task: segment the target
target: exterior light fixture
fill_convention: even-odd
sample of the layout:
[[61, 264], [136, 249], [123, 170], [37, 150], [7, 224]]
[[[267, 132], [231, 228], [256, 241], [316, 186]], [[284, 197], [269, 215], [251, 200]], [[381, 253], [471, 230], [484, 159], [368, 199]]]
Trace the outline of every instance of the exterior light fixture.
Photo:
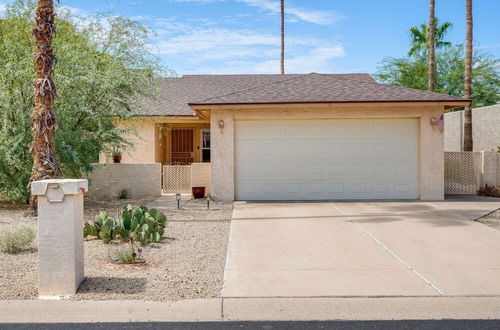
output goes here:
[[219, 120], [218, 123], [218, 127], [220, 128], [221, 132], [221, 134], [224, 128], [225, 124], [224, 120]]
[[441, 131], [444, 129], [444, 116], [442, 115], [441, 114], [440, 118], [433, 117], [430, 119], [430, 123], [432, 127], [439, 127]]
[[175, 195], [177, 203], [177, 208], [180, 209], [180, 205], [181, 195], [182, 194], [178, 193]]
[[207, 206], [207, 211], [210, 207], [210, 204], [211, 198], [210, 194], [207, 194], [206, 196]]

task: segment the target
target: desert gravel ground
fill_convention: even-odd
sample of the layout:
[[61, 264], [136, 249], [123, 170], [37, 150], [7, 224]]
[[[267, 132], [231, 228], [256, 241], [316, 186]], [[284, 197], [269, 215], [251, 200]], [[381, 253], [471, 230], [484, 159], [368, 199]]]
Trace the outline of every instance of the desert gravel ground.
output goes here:
[[[170, 200], [151, 198], [122, 200], [114, 199], [101, 199], [85, 198], [85, 220], [92, 220], [100, 209], [107, 209], [113, 216], [125, 204], [130, 203], [135, 206], [150, 205], [159, 209], [166, 214], [169, 221], [164, 240], [160, 243], [152, 244], [144, 249], [147, 262], [143, 264], [129, 265], [118, 265], [110, 262], [108, 255], [118, 244], [106, 245], [95, 239], [85, 240], [85, 267], [86, 277], [74, 299], [108, 300], [113, 299], [166, 300], [219, 297], [223, 282], [223, 275], [232, 209], [232, 203], [212, 203], [210, 210], [203, 209], [205, 203], [188, 202], [183, 210], [176, 210]], [[15, 255], [0, 252], [0, 300], [19, 299], [35, 299], [37, 292], [37, 254], [35, 241], [30, 249]], [[36, 219], [27, 215], [25, 206], [0, 203], [0, 227], [15, 223], [22, 223], [37, 227]]]
[[477, 221], [482, 223], [488, 226], [500, 231], [500, 209], [497, 209], [497, 210], [477, 220]]

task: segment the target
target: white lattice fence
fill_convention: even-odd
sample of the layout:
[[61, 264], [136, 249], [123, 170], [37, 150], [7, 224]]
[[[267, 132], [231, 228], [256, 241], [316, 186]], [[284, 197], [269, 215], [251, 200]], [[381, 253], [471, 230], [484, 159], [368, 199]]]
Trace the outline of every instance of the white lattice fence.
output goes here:
[[162, 188], [164, 193], [191, 193], [191, 165], [163, 165], [163, 182]]
[[445, 162], [445, 194], [475, 194], [481, 185], [482, 162], [482, 156], [481, 152], [445, 152], [444, 158]]

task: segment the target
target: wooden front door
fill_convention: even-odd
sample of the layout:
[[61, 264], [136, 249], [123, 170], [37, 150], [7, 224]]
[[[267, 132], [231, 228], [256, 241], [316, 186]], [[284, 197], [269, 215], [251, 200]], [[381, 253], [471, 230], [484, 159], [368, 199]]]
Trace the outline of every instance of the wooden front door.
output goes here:
[[194, 129], [173, 129], [171, 136], [171, 162], [187, 164], [191, 164], [194, 160]]

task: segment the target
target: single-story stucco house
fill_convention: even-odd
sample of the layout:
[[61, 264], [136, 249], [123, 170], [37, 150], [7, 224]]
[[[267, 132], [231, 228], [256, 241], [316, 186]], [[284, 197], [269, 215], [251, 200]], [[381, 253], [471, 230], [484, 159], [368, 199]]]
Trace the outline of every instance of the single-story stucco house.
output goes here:
[[[165, 95], [164, 101], [152, 101], [138, 111], [132, 119], [119, 125], [132, 125], [136, 133], [131, 139], [135, 146], [123, 153], [122, 163], [211, 163], [211, 196], [223, 200], [327, 200], [406, 199], [439, 200], [444, 198], [443, 131], [438, 122], [444, 111], [469, 104], [470, 100], [452, 96], [377, 83], [367, 74], [310, 74], [265, 75], [188, 75], [178, 78], [165, 78], [160, 83]], [[99, 162], [110, 161], [102, 154]]]

